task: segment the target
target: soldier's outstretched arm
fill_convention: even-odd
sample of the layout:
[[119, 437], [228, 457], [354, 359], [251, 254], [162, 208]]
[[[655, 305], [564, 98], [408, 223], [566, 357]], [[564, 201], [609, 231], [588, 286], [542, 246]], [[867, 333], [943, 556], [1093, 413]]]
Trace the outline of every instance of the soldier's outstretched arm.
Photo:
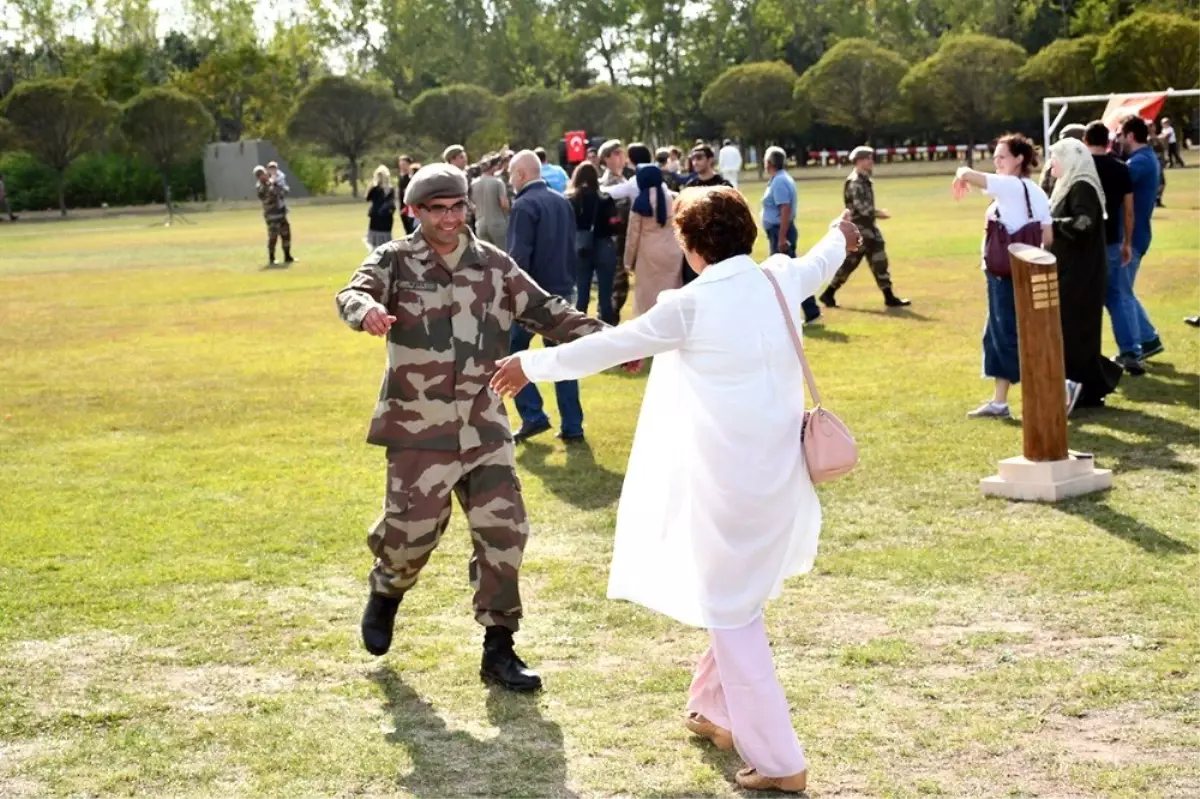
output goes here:
[[607, 328], [607, 324], [580, 312], [564, 298], [549, 294], [513, 261], [505, 280], [508, 298], [512, 305], [514, 319], [530, 330], [558, 342], [567, 342]]
[[[385, 299], [389, 294], [391, 268], [394, 252], [387, 248], [379, 248], [367, 256], [346, 287], [339, 291], [335, 298], [340, 318], [355, 331], [364, 331], [364, 320], [370, 310], [377, 309], [386, 317]], [[367, 330], [373, 333], [377, 331]]]

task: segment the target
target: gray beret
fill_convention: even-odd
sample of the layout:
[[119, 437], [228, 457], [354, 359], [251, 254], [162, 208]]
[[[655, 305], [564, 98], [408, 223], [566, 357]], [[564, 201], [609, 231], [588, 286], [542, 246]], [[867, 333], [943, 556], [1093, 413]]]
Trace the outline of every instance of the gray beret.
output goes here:
[[466, 174], [460, 169], [447, 163], [435, 163], [421, 167], [412, 178], [408, 186], [403, 199], [405, 205], [418, 206], [432, 199], [458, 197], [466, 197], [468, 193], [468, 184]]
[[863, 158], [870, 157], [874, 158], [875, 153], [874, 148], [867, 146], [858, 146], [853, 149], [850, 154], [850, 159], [853, 163]]

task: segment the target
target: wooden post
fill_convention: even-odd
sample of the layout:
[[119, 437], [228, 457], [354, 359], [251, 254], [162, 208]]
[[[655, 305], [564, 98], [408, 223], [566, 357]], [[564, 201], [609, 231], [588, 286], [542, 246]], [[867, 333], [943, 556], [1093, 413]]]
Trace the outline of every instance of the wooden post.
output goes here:
[[1056, 257], [1045, 250], [1025, 244], [1012, 244], [1009, 248], [1018, 330], [1021, 379], [1022, 385], [1024, 455], [1027, 460], [1037, 462], [1066, 460], [1068, 456], [1064, 354]]

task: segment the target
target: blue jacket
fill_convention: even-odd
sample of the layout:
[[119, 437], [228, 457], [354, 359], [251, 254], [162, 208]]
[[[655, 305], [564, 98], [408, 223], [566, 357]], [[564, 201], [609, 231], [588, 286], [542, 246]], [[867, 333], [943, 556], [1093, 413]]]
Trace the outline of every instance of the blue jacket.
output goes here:
[[517, 195], [511, 207], [506, 242], [508, 253], [525, 272], [548, 293], [570, 298], [576, 284], [576, 258], [574, 237], [576, 225], [574, 209], [566, 198], [549, 189], [544, 181], [536, 180], [525, 186]]
[[546, 163], [541, 165], [540, 169], [541, 177], [551, 189], [561, 194], [565, 194], [569, 183], [570, 178], [563, 168], [555, 164]]

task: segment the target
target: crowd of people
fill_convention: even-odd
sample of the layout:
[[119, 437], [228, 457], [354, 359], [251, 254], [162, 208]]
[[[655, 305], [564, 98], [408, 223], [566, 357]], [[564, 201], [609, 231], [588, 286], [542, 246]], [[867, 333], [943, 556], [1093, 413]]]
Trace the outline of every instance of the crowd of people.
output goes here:
[[[1051, 149], [1041, 184], [1030, 179], [1038, 159], [1032, 142], [1018, 134], [1002, 137], [995, 148], [993, 175], [960, 167], [951, 189], [960, 200], [974, 185], [994, 198], [987, 211], [983, 264], [987, 282], [988, 310], [983, 337], [983, 374], [994, 381], [993, 397], [967, 414], [974, 418], [1011, 418], [1007, 390], [1020, 379], [1016, 310], [1007, 247], [1013, 241], [1044, 247], [1056, 256], [1058, 292], [1064, 347], [1067, 410], [1101, 406], [1125, 373], [1135, 377], [1145, 374], [1145, 361], [1165, 351], [1163, 343], [1135, 292], [1136, 278], [1151, 245], [1153, 212], [1160, 205], [1164, 165], [1155, 151], [1150, 124], [1136, 115], [1123, 120], [1115, 134], [1099, 119], [1087, 125], [1067, 126]], [[1103, 315], [1107, 308], [1118, 354], [1112, 359], [1103, 356]]]
[[[776, 675], [761, 614], [787, 577], [812, 569], [820, 523], [819, 503], [799, 444], [805, 416], [803, 350], [791, 320], [799, 314], [814, 322], [865, 257], [888, 307], [908, 305], [894, 293], [874, 193], [874, 150], [857, 147], [844, 188], [845, 211], [805, 257], [795, 256], [797, 192], [781, 149], [768, 149], [760, 225], [746, 200], [720, 170], [722, 159], [703, 141], [682, 155], [610, 139], [565, 175], [536, 150], [492, 152], [472, 166], [458, 144], [393, 188], [387, 168], [377, 169], [369, 197], [371, 252], [336, 299], [340, 316], [351, 329], [386, 338], [388, 366], [366, 439], [387, 450], [385, 510], [367, 534], [375, 561], [360, 629], [364, 647], [377, 657], [390, 651], [398, 611], [447, 527], [453, 493], [467, 514], [474, 545], [469, 566], [476, 620], [485, 628], [480, 678], [513, 691], [540, 691], [542, 677], [515, 653], [514, 636], [523, 615], [518, 579], [529, 528], [515, 464], [515, 445], [554, 429], [534, 381], [554, 383], [562, 439], [570, 447], [586, 442], [578, 380], [611, 367], [639, 371], [644, 359], [653, 359], [619, 510], [608, 596], [632, 601], [709, 632], [710, 646], [698, 662], [683, 724], [719, 748], [736, 748], [748, 764], [736, 777], [742, 788], [803, 791], [808, 767]], [[995, 145], [994, 174], [962, 167], [951, 187], [959, 200], [977, 186], [991, 196], [982, 259], [989, 303], [983, 343], [984, 374], [995, 381], [995, 394], [970, 417], [1009, 417], [1007, 390], [1020, 379], [1014, 296], [1006, 246], [1015, 241], [1046, 247], [1057, 257], [1069, 409], [1102, 403], [1125, 371], [1133, 374], [1164, 347], [1133, 292], [1137, 269], [1148, 250], [1161, 171], [1144, 120], [1125, 119], [1114, 141], [1100, 122], [1059, 140], [1049, 152], [1049, 193], [1032, 179], [1038, 153], [1024, 135], [1006, 135]], [[1114, 361], [1101, 355], [1103, 308], [1108, 307], [1121, 353]], [[412, 217], [415, 234], [388, 241], [395, 212]], [[758, 235], [765, 235], [771, 256], [761, 266], [752, 256]], [[512, 433], [501, 397], [512, 397], [521, 425]], [[263, 170], [263, 196], [278, 194], [276, 179]], [[633, 274], [632, 319], [620, 325]], [[588, 316], [593, 281], [598, 285], [598, 316]]]

